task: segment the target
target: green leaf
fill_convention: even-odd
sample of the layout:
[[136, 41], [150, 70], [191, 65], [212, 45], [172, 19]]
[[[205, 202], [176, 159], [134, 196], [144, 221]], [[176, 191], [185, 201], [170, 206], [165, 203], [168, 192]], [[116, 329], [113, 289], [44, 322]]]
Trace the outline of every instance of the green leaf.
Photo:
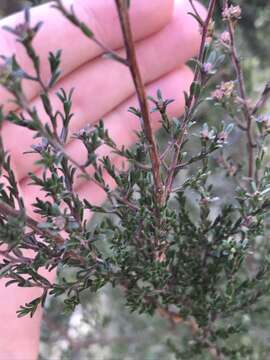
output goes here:
[[94, 34], [93, 32], [85, 23], [81, 22], [80, 24], [80, 28], [85, 35], [90, 38], [93, 38]]
[[196, 98], [198, 98], [200, 94], [201, 90], [201, 86], [199, 82], [194, 82], [196, 81], [192, 82], [191, 86], [190, 87], [190, 95]]

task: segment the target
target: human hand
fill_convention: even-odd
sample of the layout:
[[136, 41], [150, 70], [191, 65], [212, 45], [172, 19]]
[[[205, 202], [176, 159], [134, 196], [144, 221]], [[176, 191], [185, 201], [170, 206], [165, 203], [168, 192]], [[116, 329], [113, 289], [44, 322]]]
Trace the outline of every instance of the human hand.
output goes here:
[[[74, 86], [73, 108], [74, 116], [70, 129], [71, 134], [78, 131], [88, 123], [92, 124], [102, 118], [112, 137], [118, 145], [130, 146], [135, 140], [134, 130], [138, 129], [139, 123], [127, 110], [129, 106], [134, 106], [136, 99], [132, 82], [129, 72], [123, 65], [101, 58], [100, 49], [64, 19], [62, 15], [47, 4], [32, 10], [32, 24], [43, 19], [44, 25], [33, 42], [41, 59], [42, 69], [42, 76], [45, 80], [50, 72], [46, 62], [48, 52], [63, 48], [62, 77], [51, 94], [52, 102], [56, 109], [59, 105], [54, 94], [61, 87], [69, 91]], [[192, 73], [184, 64], [191, 56], [195, 55], [198, 49], [200, 37], [197, 24], [193, 18], [187, 14], [190, 9], [188, 0], [179, 1], [167, 0], [156, 0], [149, 2], [137, 0], [132, 3], [131, 17], [139, 64], [146, 87], [146, 92], [150, 95], [155, 95], [157, 88], [161, 89], [164, 97], [176, 99], [169, 109], [170, 116], [178, 115], [183, 111], [184, 105], [183, 90], [188, 91], [192, 78]], [[35, 359], [38, 351], [39, 322], [41, 315], [40, 310], [34, 320], [26, 318], [17, 320], [15, 313], [18, 306], [39, 295], [39, 289], [26, 290], [2, 287], [0, 304], [6, 313], [2, 315], [0, 350], [0, 359]], [[32, 134], [27, 130], [5, 122], [2, 131], [5, 147], [10, 153], [29, 216], [36, 217], [31, 206], [36, 197], [42, 197], [37, 188], [28, 186], [29, 181], [27, 174], [31, 171], [40, 172], [34, 164], [35, 158], [31, 155], [23, 155], [33, 143]], [[82, 0], [70, 1], [64, 2], [69, 5], [74, 2], [76, 14], [86, 22], [100, 40], [112, 49], [119, 49], [121, 53], [122, 38], [113, 1], [103, 0]], [[16, 44], [12, 36], [1, 29], [0, 53], [6, 55], [16, 54], [18, 60], [22, 67], [31, 73], [31, 64], [20, 45]], [[105, 195], [95, 184], [83, 183], [78, 180], [75, 188], [81, 198], [91, 198], [92, 203], [100, 203], [105, 200]], [[40, 89], [34, 84], [29, 82], [24, 84], [25, 93], [31, 106], [36, 106], [43, 121], [47, 121], [39, 96]], [[83, 162], [85, 153], [78, 143], [70, 139], [66, 151], [79, 162]], [[1, 26], [6, 25], [13, 27], [22, 21], [22, 14], [17, 14], [1, 21]], [[11, 110], [14, 104], [8, 102], [10, 95], [0, 88], [0, 95], [5, 111]], [[154, 113], [152, 119], [154, 128], [159, 129], [159, 117]], [[122, 160], [118, 157], [114, 157], [115, 164]], [[14, 345], [14, 334], [16, 334], [16, 349]], [[113, 185], [109, 176], [106, 180]], [[52, 279], [52, 273], [46, 275]], [[200, 5], [197, 10], [203, 11]], [[104, 147], [103, 152], [108, 151]]]

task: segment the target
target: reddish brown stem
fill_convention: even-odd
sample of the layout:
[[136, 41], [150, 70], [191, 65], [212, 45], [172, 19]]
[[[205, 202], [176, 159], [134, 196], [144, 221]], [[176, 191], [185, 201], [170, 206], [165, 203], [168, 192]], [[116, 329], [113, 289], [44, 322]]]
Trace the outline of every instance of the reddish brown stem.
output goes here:
[[145, 89], [137, 61], [135, 48], [130, 22], [127, 4], [127, 2], [122, 0], [115, 0], [119, 18], [124, 40], [124, 44], [126, 52], [128, 64], [132, 77], [135, 87], [140, 107], [145, 135], [150, 146], [150, 155], [152, 166], [155, 188], [156, 198], [157, 204], [161, 205], [163, 201], [163, 184], [161, 179], [160, 170], [160, 164], [161, 164], [157, 146], [152, 128], [146, 93], [145, 94]]

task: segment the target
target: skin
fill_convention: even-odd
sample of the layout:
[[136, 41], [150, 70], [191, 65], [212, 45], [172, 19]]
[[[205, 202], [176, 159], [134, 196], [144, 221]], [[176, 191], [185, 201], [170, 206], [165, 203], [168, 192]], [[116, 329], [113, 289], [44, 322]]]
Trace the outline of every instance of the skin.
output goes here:
[[[136, 139], [133, 131], [139, 128], [139, 121], [127, 111], [129, 106], [136, 106], [137, 102], [131, 78], [128, 69], [118, 63], [102, 58], [100, 49], [85, 37], [47, 3], [32, 10], [32, 25], [43, 19], [44, 24], [34, 41], [35, 48], [40, 55], [43, 79], [48, 78], [47, 53], [63, 48], [62, 78], [52, 91], [51, 98], [55, 107], [60, 106], [54, 93], [61, 87], [68, 90], [75, 86], [73, 102], [73, 111], [75, 115], [71, 124], [71, 134], [90, 123], [94, 123], [102, 117], [111, 135], [118, 145], [131, 146]], [[200, 40], [200, 35], [197, 23], [187, 12], [191, 11], [188, 0], [137, 0], [132, 2], [131, 11], [131, 19], [140, 68], [148, 94], [154, 96], [159, 87], [165, 98], [174, 98], [175, 102], [169, 108], [169, 116], [177, 116], [183, 112], [184, 105], [183, 90], [188, 91], [192, 78], [191, 70], [184, 65], [188, 59], [197, 53]], [[39, 333], [42, 310], [38, 310], [33, 319], [27, 318], [17, 319], [16, 312], [19, 306], [39, 295], [39, 289], [18, 289], [14, 287], [5, 288], [5, 280], [0, 280], [0, 309], [2, 309], [0, 327], [0, 360], [29, 360], [37, 358], [39, 343]], [[37, 196], [42, 197], [37, 187], [29, 187], [28, 171], [39, 173], [40, 169], [33, 164], [36, 159], [33, 155], [22, 155], [34, 142], [32, 135], [28, 130], [5, 123], [2, 130], [5, 147], [10, 153], [21, 191], [27, 205], [29, 215], [39, 220], [30, 207]], [[65, 4], [69, 5], [73, 4], [77, 15], [88, 24], [98, 38], [109, 47], [123, 54], [121, 33], [113, 0], [65, 0]], [[20, 45], [14, 41], [14, 37], [2, 29], [2, 25], [14, 26], [23, 21], [22, 13], [0, 20], [0, 54], [10, 55], [15, 53], [19, 62], [27, 71], [31, 72], [32, 66]], [[82, 198], [91, 198], [92, 203], [101, 204], [105, 198], [104, 192], [91, 183], [87, 183], [77, 180], [75, 189]], [[39, 110], [43, 121], [47, 121], [38, 96], [40, 90], [35, 83], [28, 82], [23, 85], [29, 102]], [[80, 163], [85, 159], [85, 151], [79, 143], [70, 139], [67, 148], [68, 153]], [[8, 102], [10, 96], [0, 87], [0, 98], [6, 112], [14, 108], [14, 104]], [[158, 115], [154, 112], [152, 119], [155, 131], [160, 127]], [[204, 17], [205, 11], [200, 4], [195, 4], [198, 10]], [[44, 273], [52, 282], [56, 274]], [[105, 147], [100, 149], [100, 155], [104, 154], [108, 151]], [[114, 161], [116, 165], [123, 161], [115, 156]], [[112, 180], [107, 176], [107, 182], [113, 186]]]

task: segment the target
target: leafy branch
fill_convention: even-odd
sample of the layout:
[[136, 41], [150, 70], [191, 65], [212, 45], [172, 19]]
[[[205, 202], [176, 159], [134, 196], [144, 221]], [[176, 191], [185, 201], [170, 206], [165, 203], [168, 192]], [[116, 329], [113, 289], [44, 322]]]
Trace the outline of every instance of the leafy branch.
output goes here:
[[[18, 316], [33, 316], [39, 305], [44, 306], [47, 296], [64, 296], [65, 310], [72, 311], [81, 301], [81, 294], [87, 290], [96, 292], [108, 283], [122, 290], [129, 310], [152, 315], [158, 314], [165, 318], [175, 327], [181, 324], [188, 327], [191, 341], [183, 339], [183, 350], [170, 341], [168, 345], [178, 357], [190, 357], [205, 353], [215, 359], [231, 358], [238, 351], [243, 355], [247, 349], [230, 349], [230, 339], [241, 327], [238, 314], [256, 309], [261, 300], [269, 291], [269, 231], [265, 223], [269, 216], [270, 171], [265, 153], [270, 131], [268, 117], [259, 115], [269, 96], [268, 83], [253, 107], [249, 103], [242, 66], [236, 45], [235, 32], [242, 10], [225, 2], [221, 15], [228, 29], [218, 35], [213, 20], [216, 0], [210, 0], [206, 18], [202, 19], [191, 0], [192, 15], [201, 27], [201, 43], [198, 57], [193, 59], [194, 77], [188, 93], [185, 93], [185, 110], [182, 116], [170, 118], [168, 110], [174, 99], [165, 99], [159, 89], [155, 97], [147, 96], [136, 58], [135, 47], [130, 25], [128, 1], [115, 0], [126, 52], [125, 59], [99, 41], [91, 29], [77, 17], [73, 8], [66, 9], [61, 0], [55, 0], [54, 5], [67, 19], [100, 48], [106, 56], [128, 67], [131, 73], [140, 108], [131, 107], [128, 111], [141, 120], [142, 125], [133, 148], [119, 148], [110, 136], [103, 121], [85, 127], [72, 136], [73, 141], [81, 142], [88, 154], [81, 164], [71, 157], [66, 150], [72, 116], [73, 90], [68, 93], [62, 88], [56, 95], [61, 104], [61, 110], [55, 110], [50, 97], [51, 92], [61, 75], [61, 51], [48, 54], [50, 77], [42, 80], [40, 60], [32, 43], [42, 24], [30, 25], [30, 11], [26, 11], [24, 22], [13, 28], [7, 28], [24, 48], [33, 65], [34, 74], [29, 74], [21, 67], [16, 58], [3, 56], [0, 68], [0, 83], [10, 94], [21, 111], [0, 112], [0, 123], [9, 122], [30, 130], [39, 142], [28, 150], [38, 156], [39, 174], [30, 172], [31, 186], [37, 186], [45, 196], [36, 198], [31, 210], [40, 218], [36, 220], [28, 216], [12, 167], [9, 154], [4, 149], [4, 139], [0, 138], [1, 181], [0, 188], [0, 214], [1, 276], [9, 279], [7, 286], [14, 284], [20, 287], [37, 287], [42, 289], [42, 295], [18, 309]], [[231, 144], [231, 134], [241, 137], [243, 131], [248, 148], [248, 180], [243, 166], [234, 163], [227, 153]], [[79, 177], [96, 185], [107, 195], [107, 204], [94, 205], [91, 198], [81, 198], [76, 191], [76, 182]], [[40, 89], [39, 97], [49, 121], [44, 124], [37, 111], [27, 100], [21, 83], [26, 80], [36, 82]], [[220, 67], [228, 59], [232, 64], [237, 78], [233, 81], [221, 81], [212, 92]], [[222, 112], [222, 120], [208, 118], [202, 125], [200, 115], [201, 104], [217, 105]], [[150, 115], [154, 112], [158, 113], [164, 137], [160, 141], [153, 132]], [[52, 284], [38, 272], [44, 267], [50, 271], [58, 267], [58, 281]], [[213, 180], [214, 175], [225, 183], [232, 182], [235, 187], [224, 194]], [[103, 215], [95, 226], [88, 226], [88, 211]], [[129, 169], [118, 168], [113, 160], [117, 155], [129, 164]], [[118, 187], [113, 191], [105, 179], [106, 173]], [[108, 155], [98, 155], [98, 149], [105, 145], [109, 150]], [[25, 250], [31, 250], [33, 254], [31, 258], [24, 255]], [[69, 278], [64, 270], [72, 270], [73, 276]]]

